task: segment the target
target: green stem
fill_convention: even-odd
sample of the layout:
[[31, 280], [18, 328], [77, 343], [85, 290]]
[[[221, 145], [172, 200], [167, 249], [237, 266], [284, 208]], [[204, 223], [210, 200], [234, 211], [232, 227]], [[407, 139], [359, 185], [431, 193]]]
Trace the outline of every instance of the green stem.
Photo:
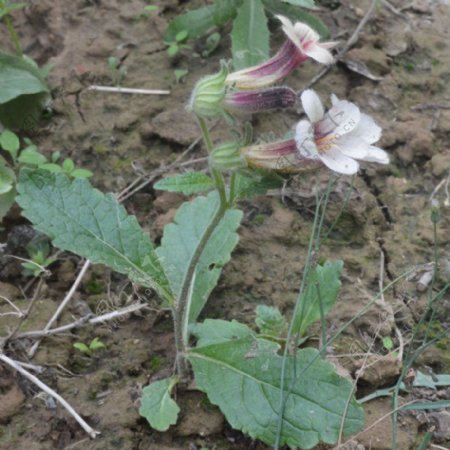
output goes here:
[[[188, 341], [188, 334], [189, 316], [191, 308], [193, 285], [195, 281], [196, 269], [205, 248], [209, 240], [220, 223], [229, 207], [227, 200], [224, 180], [222, 175], [217, 170], [211, 169], [212, 173], [215, 180], [218, 193], [219, 193], [220, 203], [212, 218], [210, 223], [204, 231], [191, 258], [182, 283], [180, 293], [173, 310], [174, 328], [175, 332], [176, 356], [177, 371], [182, 379], [187, 377], [187, 364], [186, 357]], [[213, 144], [206, 123], [202, 118], [197, 117], [205, 144], [209, 154], [213, 150]]]
[[234, 171], [231, 175], [230, 180], [229, 203], [231, 206], [234, 202], [236, 195], [236, 178], [237, 180], [236, 174]]
[[189, 314], [192, 298], [192, 285], [198, 263], [209, 240], [224, 216], [227, 209], [226, 206], [220, 205], [214, 215], [210, 223], [204, 232], [191, 259], [185, 274], [179, 296], [177, 300], [173, 314], [174, 318], [175, 339], [177, 354], [177, 369], [181, 378], [185, 378], [187, 373], [187, 368], [185, 356], [187, 351], [187, 330], [189, 319]]
[[[211, 171], [216, 184], [217, 189], [220, 197], [221, 206], [225, 206], [229, 203], [227, 201], [225, 183], [222, 174], [214, 168], [211, 168]], [[213, 149], [213, 144], [205, 120], [202, 118], [197, 116], [198, 123], [201, 130], [204, 141], [208, 151], [208, 153], [211, 153]]]
[[16, 52], [18, 56], [22, 56], [23, 52], [20, 43], [18, 36], [15, 30], [10, 17], [8, 13], [4, 16], [4, 20], [10, 35], [11, 40], [13, 43], [15, 47]]

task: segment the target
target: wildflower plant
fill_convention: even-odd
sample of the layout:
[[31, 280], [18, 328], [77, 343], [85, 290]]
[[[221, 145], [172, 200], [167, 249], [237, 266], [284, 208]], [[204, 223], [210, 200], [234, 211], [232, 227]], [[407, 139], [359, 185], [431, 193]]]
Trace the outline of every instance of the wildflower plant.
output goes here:
[[161, 243], [157, 248], [133, 216], [129, 216], [113, 195], [100, 193], [84, 179], [71, 180], [63, 173], [23, 170], [18, 188], [24, 215], [32, 221], [37, 229], [49, 235], [54, 245], [126, 274], [135, 283], [152, 289], [172, 311], [176, 351], [176, 372], [170, 377], [150, 383], [143, 391], [140, 412], [156, 430], [163, 431], [176, 422], [180, 409], [171, 395], [177, 385], [188, 380], [192, 369], [197, 388], [205, 392], [212, 403], [218, 406], [232, 426], [278, 449], [281, 445], [309, 449], [321, 442], [334, 445], [342, 432], [347, 435], [357, 432], [363, 425], [362, 408], [354, 397], [352, 382], [337, 374], [335, 367], [322, 358], [323, 349], [298, 347], [311, 324], [324, 318], [333, 306], [339, 293], [342, 262], [308, 263], [297, 303], [289, 320], [278, 309], [261, 305], [256, 310], [256, 327], [230, 320], [207, 319], [200, 322], [199, 317], [239, 239], [237, 232], [242, 218], [239, 201], [254, 194], [262, 194], [282, 180], [279, 175], [328, 168], [340, 174], [353, 174], [359, 169], [356, 160], [388, 163], [386, 152], [372, 145], [380, 138], [381, 129], [354, 104], [333, 97], [333, 106], [326, 113], [316, 93], [310, 90], [303, 93], [301, 99], [308, 120], [299, 120], [292, 138], [266, 143], [253, 143], [248, 128], [241, 139], [214, 144], [208, 129], [207, 119], [237, 112], [261, 112], [295, 104], [296, 98], [290, 88], [270, 85], [280, 80], [308, 57], [325, 64], [333, 61], [328, 44], [321, 44], [316, 34], [306, 24], [293, 24], [283, 17], [279, 17], [288, 40], [274, 57], [254, 68], [231, 73], [225, 63], [219, 72], [201, 79], [194, 89], [187, 109], [196, 117], [208, 152], [210, 176], [200, 172], [191, 172], [162, 179], [153, 188], [187, 194], [202, 194], [182, 204], [175, 216], [174, 222], [165, 227]]

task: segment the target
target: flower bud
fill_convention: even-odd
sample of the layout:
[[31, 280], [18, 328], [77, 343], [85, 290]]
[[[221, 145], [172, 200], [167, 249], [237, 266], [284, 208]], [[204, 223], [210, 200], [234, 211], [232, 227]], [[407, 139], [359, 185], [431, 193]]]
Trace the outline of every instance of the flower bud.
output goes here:
[[246, 167], [246, 163], [243, 157], [240, 152], [239, 144], [233, 141], [228, 141], [213, 149], [210, 155], [210, 166], [217, 170], [222, 171], [235, 171]]
[[187, 109], [193, 111], [198, 116], [203, 118], [214, 117], [218, 115], [223, 111], [222, 104], [225, 94], [226, 89], [225, 84], [225, 80], [228, 74], [228, 70], [225, 63], [221, 62], [221, 70], [215, 74], [207, 76], [198, 81], [192, 93]]

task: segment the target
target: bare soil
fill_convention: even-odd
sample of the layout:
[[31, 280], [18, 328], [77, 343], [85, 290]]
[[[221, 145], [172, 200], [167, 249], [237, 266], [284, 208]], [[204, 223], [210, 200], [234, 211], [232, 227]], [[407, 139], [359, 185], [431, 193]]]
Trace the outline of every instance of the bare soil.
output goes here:
[[[354, 180], [354, 190], [338, 224], [323, 247], [320, 259], [342, 259], [345, 263], [343, 288], [337, 306], [327, 320], [330, 335], [379, 291], [380, 272], [384, 285], [414, 267], [417, 275], [397, 283], [369, 312], [355, 322], [333, 348], [336, 363], [352, 378], [362, 366], [358, 387], [358, 397], [396, 382], [402, 363], [382, 347], [382, 338], [390, 335], [397, 347], [400, 342], [394, 328], [407, 335], [428, 302], [427, 294], [418, 283], [423, 266], [433, 260], [433, 237], [429, 201], [434, 188], [450, 173], [450, 3], [445, 0], [391, 1], [401, 11], [399, 15], [380, 5], [353, 48], [315, 87], [324, 100], [331, 92], [355, 102], [384, 128], [381, 146], [389, 152], [393, 162], [387, 167], [366, 165]], [[53, 64], [49, 79], [53, 94], [53, 114], [28, 134], [47, 156], [56, 150], [94, 172], [93, 184], [104, 191], [118, 192], [142, 173], [149, 173], [172, 161], [200, 135], [195, 124], [183, 108], [198, 77], [218, 70], [220, 58], [230, 58], [229, 29], [223, 29], [220, 47], [206, 60], [197, 55], [202, 43], [170, 62], [162, 36], [169, 19], [201, 1], [154, 0], [161, 12], [140, 19], [145, 1], [42, 0], [13, 15], [23, 47], [40, 64]], [[45, 339], [31, 362], [46, 367], [40, 378], [59, 393], [102, 435], [91, 441], [72, 418], [33, 385], [0, 364], [0, 450], [84, 449], [167, 450], [211, 448], [217, 450], [269, 449], [231, 429], [215, 406], [193, 388], [177, 392], [182, 411], [179, 423], [164, 434], [153, 431], [138, 413], [140, 391], [148, 382], [168, 375], [173, 371], [174, 347], [170, 314], [157, 309], [157, 299], [147, 292], [134, 291], [122, 277], [98, 266], [90, 268], [71, 305], [58, 322], [64, 324], [88, 312], [101, 313], [125, 305], [139, 294], [148, 300], [151, 310], [99, 326], [79, 328], [70, 334]], [[304, 263], [317, 190], [323, 191], [331, 174], [326, 172], [295, 178], [284, 190], [242, 204], [245, 215], [238, 246], [202, 316], [235, 319], [252, 324], [256, 304], [271, 304], [288, 313], [294, 304]], [[53, 266], [33, 313], [22, 330], [42, 329], [73, 282], [81, 262], [73, 255], [61, 253]], [[157, 241], [184, 197], [153, 190], [150, 184], [124, 203]], [[398, 450], [416, 449], [425, 430], [434, 431], [434, 443], [450, 449], [448, 410], [430, 413], [399, 415]], [[391, 450], [390, 399], [379, 399], [365, 404], [367, 428], [385, 415], [384, 419], [358, 436], [346, 449]], [[330, 1], [320, 14], [341, 42], [349, 37], [368, 7], [369, 1]], [[168, 96], [128, 96], [87, 91], [90, 84], [112, 85], [107, 57], [117, 56], [128, 69], [123, 86], [171, 90]], [[0, 293], [24, 309], [28, 302], [21, 291], [30, 280], [21, 275], [20, 262], [0, 257]], [[26, 256], [24, 247], [34, 233], [15, 209], [6, 220], [2, 238], [8, 243], [4, 253]], [[450, 355], [447, 339], [423, 353], [416, 368], [429, 373], [450, 373]], [[256, 133], [284, 134], [298, 119], [300, 111], [253, 117]], [[436, 286], [441, 288], [449, 277], [450, 243], [448, 206], [442, 208], [437, 237], [442, 270]], [[341, 177], [333, 193], [325, 225], [329, 226], [340, 211], [351, 181]], [[308, 61], [286, 81], [299, 91], [321, 68]], [[448, 295], [441, 300], [434, 322], [435, 333], [449, 325], [450, 300]], [[73, 342], [88, 342], [98, 335], [106, 347], [87, 357], [72, 347]], [[450, 399], [450, 391], [413, 390], [402, 402], [418, 398]], [[28, 342], [17, 341], [6, 350], [16, 358], [25, 361]], [[189, 70], [183, 82], [175, 83], [174, 67]], [[200, 144], [187, 155], [191, 160], [206, 155]], [[0, 331], [3, 336], [13, 322], [0, 317]], [[215, 141], [228, 136], [219, 126], [214, 131]], [[0, 26], [3, 48], [8, 40], [6, 30]], [[282, 38], [277, 32], [272, 40], [275, 49]], [[203, 169], [204, 163], [189, 166]], [[33, 286], [26, 293], [29, 300]]]

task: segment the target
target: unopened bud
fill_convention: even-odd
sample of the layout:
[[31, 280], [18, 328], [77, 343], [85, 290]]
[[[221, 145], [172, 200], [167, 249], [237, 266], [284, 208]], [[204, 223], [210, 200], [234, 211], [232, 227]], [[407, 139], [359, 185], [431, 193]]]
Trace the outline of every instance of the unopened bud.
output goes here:
[[190, 101], [187, 108], [192, 111], [198, 116], [203, 118], [214, 117], [218, 115], [223, 111], [222, 104], [225, 94], [226, 89], [225, 84], [225, 80], [228, 74], [228, 70], [225, 63], [222, 62], [220, 72], [205, 77], [198, 81], [192, 93]]
[[215, 148], [210, 155], [210, 163], [211, 167], [220, 171], [235, 171], [246, 167], [246, 163], [244, 157], [241, 155], [240, 150], [238, 143], [232, 141], [228, 141]]
[[435, 199], [432, 199], [431, 202], [431, 219], [432, 223], [436, 223], [439, 222], [440, 218], [440, 208], [439, 201]]

